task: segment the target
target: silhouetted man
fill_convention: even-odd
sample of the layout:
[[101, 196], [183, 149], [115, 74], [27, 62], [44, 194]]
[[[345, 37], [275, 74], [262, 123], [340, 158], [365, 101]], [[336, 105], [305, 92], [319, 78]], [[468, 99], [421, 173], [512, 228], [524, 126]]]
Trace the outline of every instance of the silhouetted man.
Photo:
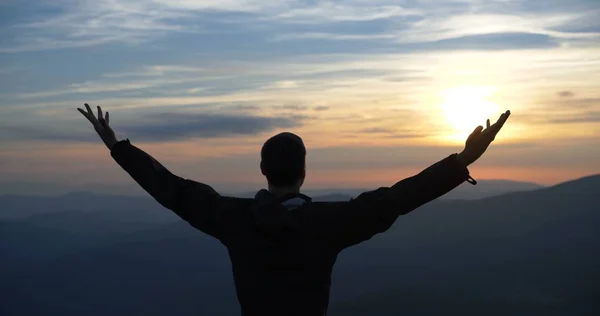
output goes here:
[[343, 249], [367, 240], [376, 234], [387, 231], [399, 216], [406, 214], [422, 205], [443, 195], [466, 181], [476, 184], [466, 168], [484, 153], [510, 115], [507, 110], [493, 126], [487, 119], [487, 129], [479, 125], [468, 138], [464, 150], [458, 154], [453, 154], [417, 174], [393, 185], [360, 194], [357, 198], [344, 202], [312, 202], [309, 197], [299, 192], [305, 178], [305, 162], [306, 150], [300, 137], [290, 133], [281, 133], [267, 140], [262, 148], [260, 169], [268, 182], [268, 190], [260, 190], [254, 198], [223, 197], [208, 185], [179, 177], [170, 172], [151, 156], [131, 144], [129, 139], [118, 141], [109, 125], [109, 115], [104, 116], [99, 106], [97, 118], [86, 103], [86, 110], [78, 109], [91, 123], [110, 151], [113, 158], [139, 185], [161, 204], [201, 231], [219, 240], [229, 251], [237, 295], [244, 316], [294, 315], [313, 316], [324, 316], [328, 307], [332, 270], [337, 256]]

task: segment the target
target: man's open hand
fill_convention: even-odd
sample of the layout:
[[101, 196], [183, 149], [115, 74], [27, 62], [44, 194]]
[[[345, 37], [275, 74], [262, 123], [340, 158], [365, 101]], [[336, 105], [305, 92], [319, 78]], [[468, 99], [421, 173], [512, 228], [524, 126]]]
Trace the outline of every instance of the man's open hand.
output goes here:
[[510, 111], [507, 111], [501, 115], [497, 122], [490, 126], [490, 119], [487, 120], [487, 126], [484, 130], [483, 126], [478, 126], [468, 138], [466, 142], [465, 148], [457, 157], [458, 159], [465, 167], [471, 164], [481, 157], [498, 133], [510, 115]]
[[101, 107], [97, 105], [98, 116], [96, 117], [87, 103], [85, 103], [86, 111], [80, 108], [77, 108], [79, 112], [83, 114], [92, 124], [94, 128], [110, 151], [117, 142], [117, 140], [114, 132], [109, 125], [109, 114], [107, 111], [104, 118]]

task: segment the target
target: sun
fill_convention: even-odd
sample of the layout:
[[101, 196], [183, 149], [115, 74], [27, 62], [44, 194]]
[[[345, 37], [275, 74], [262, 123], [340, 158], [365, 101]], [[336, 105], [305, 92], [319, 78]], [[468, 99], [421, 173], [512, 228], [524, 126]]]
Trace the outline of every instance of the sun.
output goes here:
[[494, 116], [499, 114], [500, 109], [498, 105], [488, 100], [493, 92], [493, 88], [477, 86], [462, 86], [451, 88], [443, 92], [443, 100], [441, 107], [446, 120], [452, 129], [456, 132], [451, 138], [457, 138], [462, 139], [471, 132], [479, 125], [485, 125], [485, 121], [489, 118], [494, 123]]

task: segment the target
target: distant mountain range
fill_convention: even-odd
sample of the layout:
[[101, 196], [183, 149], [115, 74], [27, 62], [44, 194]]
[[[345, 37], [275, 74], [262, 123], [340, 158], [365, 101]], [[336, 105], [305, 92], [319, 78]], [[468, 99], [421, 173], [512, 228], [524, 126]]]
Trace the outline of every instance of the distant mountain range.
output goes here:
[[[600, 229], [600, 174], [545, 188], [534, 188], [473, 200], [439, 199], [399, 219], [390, 230], [341, 253], [333, 276], [332, 299], [329, 315], [597, 315], [600, 310]], [[96, 195], [84, 192], [50, 198], [15, 196], [0, 196], [0, 294], [0, 315], [239, 315], [227, 253], [219, 242], [197, 231], [149, 198]], [[326, 192], [316, 200], [348, 199], [348, 195]]]
[[[504, 180], [480, 180], [476, 186], [466, 183], [463, 184], [451, 192], [442, 197], [444, 199], [468, 199], [466, 200], [478, 199], [512, 192], [527, 191], [543, 188], [544, 186], [535, 183], [518, 181]], [[355, 197], [363, 192], [376, 189], [377, 188], [364, 188], [360, 189], [312, 189], [304, 190], [303, 193], [313, 197], [315, 200], [326, 201], [347, 200]], [[243, 192], [245, 193], [233, 194], [234, 196], [247, 197], [253, 197], [256, 192]], [[385, 185], [393, 185], [393, 183]]]
[[[58, 212], [81, 211], [102, 211], [101, 216], [110, 217], [117, 217], [122, 221], [124, 214], [137, 214], [143, 212], [143, 218], [150, 221], [175, 220], [172, 214], [168, 213], [148, 195], [117, 195], [99, 194], [88, 191], [76, 191], [65, 195], [49, 196], [21, 195], [0, 195], [0, 205], [4, 207], [0, 213], [0, 219], [11, 219], [24, 218], [38, 214], [46, 214]], [[465, 183], [441, 198], [444, 199], [478, 199], [511, 192], [528, 191], [544, 187], [535, 183], [501, 180], [482, 180], [475, 186]], [[312, 197], [316, 201], [344, 201], [357, 196], [361, 193], [372, 189], [329, 189], [307, 190], [302, 192]], [[247, 192], [230, 195], [241, 197], [253, 197], [257, 192]], [[139, 216], [135, 215], [132, 219], [139, 220]], [[122, 212], [127, 209], [133, 212]]]
[[93, 212], [96, 216], [100, 216], [122, 220], [127, 219], [126, 216], [133, 216], [128, 219], [139, 221], [157, 221], [173, 219], [172, 215], [164, 211], [164, 208], [155, 201], [149, 196], [125, 196], [97, 194], [90, 192], [75, 192], [65, 195], [57, 196], [13, 195], [0, 195], [0, 206], [2, 206], [0, 213], [0, 219], [13, 219], [26, 218], [33, 215], [40, 215], [61, 212], [82, 212], [86, 213]]

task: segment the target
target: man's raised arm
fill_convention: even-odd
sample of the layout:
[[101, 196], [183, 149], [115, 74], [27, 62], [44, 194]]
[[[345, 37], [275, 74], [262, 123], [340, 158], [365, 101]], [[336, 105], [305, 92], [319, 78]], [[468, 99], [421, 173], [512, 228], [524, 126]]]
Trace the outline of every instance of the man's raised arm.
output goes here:
[[369, 239], [376, 234], [388, 230], [399, 216], [406, 214], [423, 205], [447, 193], [466, 181], [476, 184], [475, 180], [470, 177], [467, 167], [474, 162], [482, 155], [493, 140], [510, 115], [509, 111], [503, 113], [495, 124], [491, 125], [488, 119], [486, 129], [479, 125], [467, 139], [465, 148], [461, 153], [451, 155], [427, 168], [418, 174], [400, 181], [390, 187], [382, 187], [376, 190], [363, 193], [349, 202], [317, 203], [306, 214], [307, 218], [306, 222], [335, 247], [342, 249]]
[[109, 150], [114, 160], [147, 192], [162, 205], [172, 211], [198, 229], [212, 236], [220, 239], [221, 226], [218, 213], [216, 209], [216, 202], [220, 195], [210, 186], [190, 180], [181, 178], [173, 174], [150, 155], [131, 144], [129, 140], [116, 141], [115, 133], [109, 125], [109, 115], [104, 116], [100, 107], [98, 105], [98, 118], [94, 114], [86, 102], [86, 110], [78, 109], [92, 124], [94, 128]]

